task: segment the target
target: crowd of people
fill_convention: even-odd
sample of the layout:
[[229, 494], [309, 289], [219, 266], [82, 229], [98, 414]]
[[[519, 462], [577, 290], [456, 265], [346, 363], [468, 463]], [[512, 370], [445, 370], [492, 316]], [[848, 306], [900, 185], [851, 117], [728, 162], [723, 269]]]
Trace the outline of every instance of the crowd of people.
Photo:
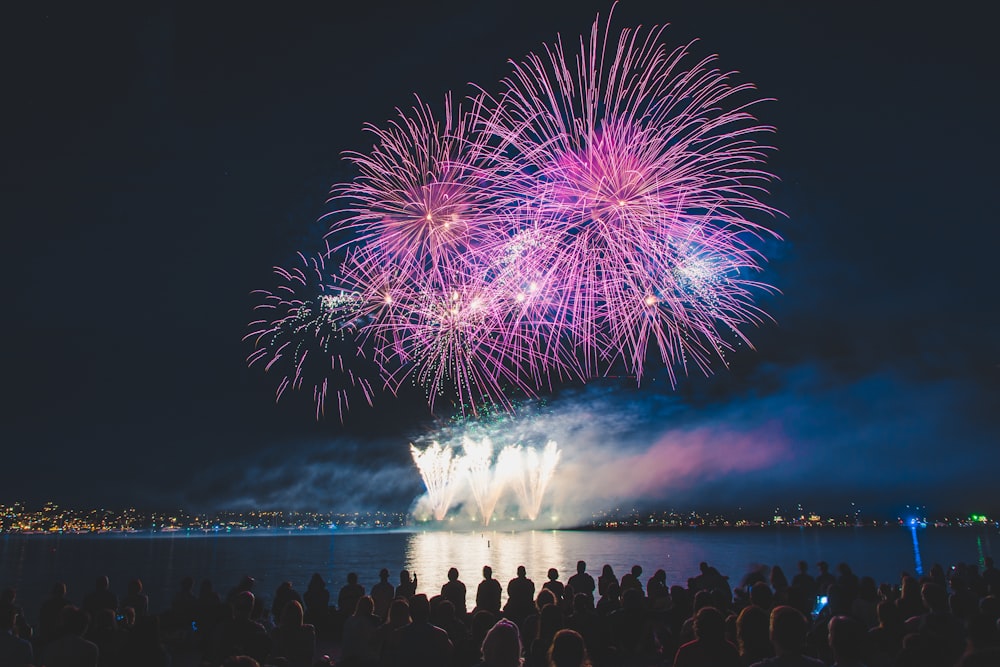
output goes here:
[[879, 584], [842, 563], [833, 571], [822, 561], [814, 574], [804, 561], [790, 581], [780, 566], [755, 566], [736, 586], [707, 562], [685, 584], [669, 585], [662, 569], [643, 581], [643, 568], [637, 564], [620, 577], [606, 564], [595, 581], [583, 560], [565, 581], [551, 568], [539, 588], [521, 565], [505, 587], [485, 565], [469, 610], [467, 588], [453, 567], [440, 591], [422, 592], [416, 577], [403, 569], [394, 585], [386, 568], [369, 591], [352, 572], [334, 599], [323, 576], [315, 573], [302, 594], [287, 580], [278, 587], [267, 606], [248, 575], [223, 597], [205, 580], [196, 591], [194, 578], [185, 577], [166, 610], [153, 614], [141, 580], [131, 581], [120, 599], [103, 575], [78, 606], [69, 600], [65, 584], [56, 583], [40, 607], [35, 627], [27, 623], [14, 588], [0, 593], [0, 666], [173, 667], [236, 667], [336, 665], [346, 667], [601, 667], [605, 666], [742, 667], [1000, 667], [1000, 573], [988, 557], [983, 568], [959, 563], [947, 572], [938, 564], [920, 578], [903, 573], [900, 582]]

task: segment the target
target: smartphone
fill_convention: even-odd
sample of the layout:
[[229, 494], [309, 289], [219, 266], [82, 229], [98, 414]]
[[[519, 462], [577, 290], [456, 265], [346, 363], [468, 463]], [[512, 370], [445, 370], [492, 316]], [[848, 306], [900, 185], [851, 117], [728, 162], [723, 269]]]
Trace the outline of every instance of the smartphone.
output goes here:
[[828, 597], [824, 595], [825, 596], [816, 596], [816, 600], [815, 605], [813, 611], [814, 616], [818, 615], [823, 608], [828, 604]]

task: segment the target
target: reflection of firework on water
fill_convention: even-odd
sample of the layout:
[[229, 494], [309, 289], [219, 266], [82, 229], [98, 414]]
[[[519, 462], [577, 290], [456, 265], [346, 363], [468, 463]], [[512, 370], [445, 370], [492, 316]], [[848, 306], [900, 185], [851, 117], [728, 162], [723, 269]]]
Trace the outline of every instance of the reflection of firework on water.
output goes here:
[[517, 444], [504, 446], [497, 454], [491, 439], [486, 436], [479, 441], [469, 438], [462, 438], [463, 455], [458, 455], [450, 445], [441, 446], [436, 440], [422, 450], [411, 444], [411, 453], [427, 489], [427, 499], [436, 520], [443, 520], [451, 507], [463, 478], [467, 475], [472, 496], [479, 510], [480, 520], [483, 526], [489, 526], [506, 487], [510, 486], [515, 491], [521, 515], [532, 521], [537, 519], [549, 484], [552, 479], [561, 454], [555, 442], [550, 440], [541, 452], [534, 448]]
[[498, 461], [498, 467], [502, 465], [519, 499], [522, 513], [531, 521], [537, 520], [545, 492], [553, 476], [561, 454], [555, 441], [549, 441], [541, 452], [531, 447], [522, 448], [519, 446], [505, 449]]
[[[767, 318], [754, 304], [754, 293], [771, 289], [746, 277], [760, 270], [764, 259], [756, 247], [773, 233], [748, 218], [775, 212], [760, 199], [771, 176], [762, 166], [769, 149], [756, 138], [771, 130], [752, 117], [753, 88], [714, 66], [714, 57], [693, 61], [685, 45], [670, 51], [662, 41], [663, 28], [613, 31], [596, 20], [589, 38], [580, 40], [579, 53], [568, 53], [560, 39], [516, 63], [498, 98], [482, 93], [459, 108], [447, 95], [441, 115], [420, 100], [384, 127], [367, 126], [375, 141], [369, 152], [347, 154], [359, 176], [333, 188], [330, 236], [339, 275], [323, 284], [334, 296], [346, 290], [348, 302], [331, 304], [331, 331], [350, 331], [356, 354], [377, 364], [383, 387], [395, 392], [407, 381], [422, 387], [431, 408], [445, 395], [465, 414], [485, 405], [512, 411], [518, 397], [535, 397], [566, 381], [585, 381], [623, 369], [640, 383], [651, 361], [664, 366], [672, 382], [692, 369], [707, 373], [737, 345], [750, 345], [743, 330]], [[278, 389], [303, 385], [308, 355], [292, 355], [293, 369]], [[334, 375], [349, 366], [342, 355], [317, 369]], [[282, 340], [295, 338], [301, 328], [289, 323]], [[273, 326], [252, 326], [255, 340]], [[250, 363], [276, 354], [258, 349]], [[318, 414], [326, 392], [317, 389]], [[297, 276], [278, 274], [287, 283]]]
[[248, 357], [248, 365], [263, 364], [266, 372], [274, 371], [282, 374], [276, 393], [277, 400], [289, 389], [300, 390], [308, 386], [312, 391], [318, 419], [324, 412], [327, 399], [331, 393], [336, 396], [338, 411], [342, 419], [353, 393], [371, 404], [372, 390], [367, 374], [372, 372], [357, 345], [358, 333], [367, 320], [359, 313], [360, 301], [356, 293], [335, 286], [336, 280], [328, 273], [322, 256], [307, 257], [299, 252], [300, 265], [289, 269], [276, 267], [274, 271], [279, 283], [273, 292], [260, 290], [253, 293], [261, 299], [254, 309], [262, 318], [251, 322], [245, 340], [253, 340], [255, 350]]
[[465, 469], [465, 463], [463, 457], [455, 455], [451, 447], [443, 447], [434, 441], [431, 445], [421, 450], [411, 444], [411, 455], [419, 470], [427, 490], [428, 497], [435, 519], [443, 520], [451, 506], [459, 481]]

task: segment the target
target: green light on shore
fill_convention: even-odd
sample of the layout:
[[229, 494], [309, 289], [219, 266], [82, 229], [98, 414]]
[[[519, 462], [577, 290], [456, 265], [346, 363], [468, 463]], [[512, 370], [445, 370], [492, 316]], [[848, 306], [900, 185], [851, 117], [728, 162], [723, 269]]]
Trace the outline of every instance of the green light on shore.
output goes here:
[[986, 523], [988, 520], [986, 516], [977, 514], [972, 514], [969, 518], [970, 522], [975, 522]]

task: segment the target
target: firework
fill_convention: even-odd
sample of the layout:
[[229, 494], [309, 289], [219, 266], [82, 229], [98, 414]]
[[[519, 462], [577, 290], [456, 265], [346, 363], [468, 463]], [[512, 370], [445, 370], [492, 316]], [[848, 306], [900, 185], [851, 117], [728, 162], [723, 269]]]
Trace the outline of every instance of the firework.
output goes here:
[[[482, 185], [483, 174], [487, 171], [476, 156], [483, 152], [476, 144], [474, 126], [478, 115], [453, 104], [449, 95], [445, 98], [443, 120], [439, 120], [430, 107], [419, 100], [409, 114], [399, 111], [399, 118], [383, 128], [367, 124], [366, 129], [374, 135], [376, 143], [368, 153], [348, 152], [345, 158], [355, 164], [361, 174], [351, 183], [334, 187], [331, 200], [340, 206], [329, 233], [334, 238], [348, 237], [350, 245], [367, 245], [369, 251], [366, 255], [369, 261], [396, 268], [405, 275], [428, 277], [434, 282], [450, 279], [472, 259], [483, 229], [492, 225], [492, 203]], [[479, 109], [479, 102], [473, 101], [473, 109]]]
[[[422, 387], [432, 412], [442, 396], [475, 415], [479, 405], [511, 410], [517, 398], [537, 396], [566, 381], [586, 381], [623, 368], [640, 383], [651, 362], [665, 368], [672, 383], [692, 369], [707, 373], [737, 345], [751, 345], [743, 330], [766, 319], [753, 297], [771, 288], [749, 277], [761, 270], [760, 239], [774, 234], [750, 218], [776, 212], [760, 200], [771, 177], [762, 164], [770, 148], [757, 140], [771, 129], [753, 118], [754, 89], [714, 66], [714, 57], [694, 61], [685, 46], [667, 49], [661, 28], [613, 31], [598, 18], [575, 54], [558, 41], [516, 63], [497, 97], [482, 92], [460, 106], [447, 95], [440, 115], [420, 100], [385, 126], [366, 125], [375, 142], [370, 151], [347, 153], [359, 176], [332, 189], [329, 240], [338, 267], [335, 277], [322, 270], [277, 273], [286, 292], [265, 293], [262, 307], [273, 309], [274, 318], [253, 323], [251, 336], [259, 346], [249, 360], [289, 368], [277, 391], [313, 385], [319, 415], [328, 392], [336, 391], [342, 412], [348, 391], [359, 387], [370, 402], [371, 386], [350, 371], [349, 355], [375, 363], [382, 387], [396, 393], [406, 382]], [[312, 361], [334, 337], [341, 340], [325, 369]], [[328, 371], [329, 380], [306, 380], [314, 367]], [[332, 297], [325, 311], [317, 295]]]
[[537, 520], [545, 492], [552, 479], [561, 454], [555, 441], [550, 440], [541, 452], [532, 447], [524, 448], [517, 446], [507, 447], [502, 451], [497, 466], [502, 468], [510, 481], [520, 502], [521, 511], [531, 521]]
[[253, 341], [254, 350], [248, 357], [248, 366], [263, 365], [266, 372], [276, 372], [281, 375], [276, 392], [276, 400], [280, 400], [287, 390], [301, 390], [307, 386], [313, 394], [317, 419], [323, 415], [328, 397], [332, 394], [336, 397], [338, 412], [342, 420], [352, 397], [358, 395], [370, 405], [373, 394], [369, 378], [373, 371], [357, 344], [357, 335], [367, 320], [359, 310], [360, 300], [356, 293], [335, 286], [337, 281], [327, 271], [324, 258], [319, 255], [308, 257], [299, 252], [299, 265], [289, 269], [274, 267], [278, 285], [273, 291], [260, 290], [253, 293], [260, 299], [254, 311], [263, 317], [249, 323], [249, 332], [243, 339]]
[[480, 512], [483, 526], [489, 526], [497, 504], [504, 489], [505, 481], [505, 471], [493, 464], [494, 448], [490, 438], [484, 438], [478, 442], [465, 438], [463, 444], [471, 489]]
[[559, 296], [549, 299], [555, 306], [549, 317], [554, 335], [568, 334], [582, 359], [583, 375], [594, 376], [621, 360], [641, 380], [647, 349], [656, 344], [663, 365], [685, 367], [690, 356], [706, 371], [710, 355], [721, 356], [730, 330], [754, 321], [746, 284], [719, 299], [715, 308], [686, 312], [679, 300], [662, 296], [675, 289], [667, 282], [677, 269], [675, 247], [693, 237], [711, 241], [703, 247], [719, 257], [718, 262], [743, 270], [758, 270], [752, 245], [766, 230], [744, 217], [748, 212], [773, 212], [757, 198], [770, 176], [760, 167], [768, 148], [757, 143], [753, 136], [771, 129], [756, 123], [746, 104], [735, 101], [753, 87], [729, 83], [731, 75], [712, 67], [712, 57], [690, 65], [686, 46], [668, 51], [661, 41], [663, 28], [622, 31], [616, 43], [608, 28], [595, 21], [588, 43], [581, 40], [579, 54], [568, 56], [561, 41], [515, 65], [513, 75], [504, 81], [506, 91], [484, 123], [501, 145], [495, 154], [500, 172], [511, 175], [493, 195], [510, 208], [527, 198], [560, 240], [546, 246], [545, 266], [561, 267], [548, 287]]
[[411, 454], [424, 482], [435, 519], [444, 520], [450, 507], [465, 465], [463, 457], [455, 455], [451, 447], [443, 447], [435, 441], [429, 446], [422, 450], [411, 444]]

